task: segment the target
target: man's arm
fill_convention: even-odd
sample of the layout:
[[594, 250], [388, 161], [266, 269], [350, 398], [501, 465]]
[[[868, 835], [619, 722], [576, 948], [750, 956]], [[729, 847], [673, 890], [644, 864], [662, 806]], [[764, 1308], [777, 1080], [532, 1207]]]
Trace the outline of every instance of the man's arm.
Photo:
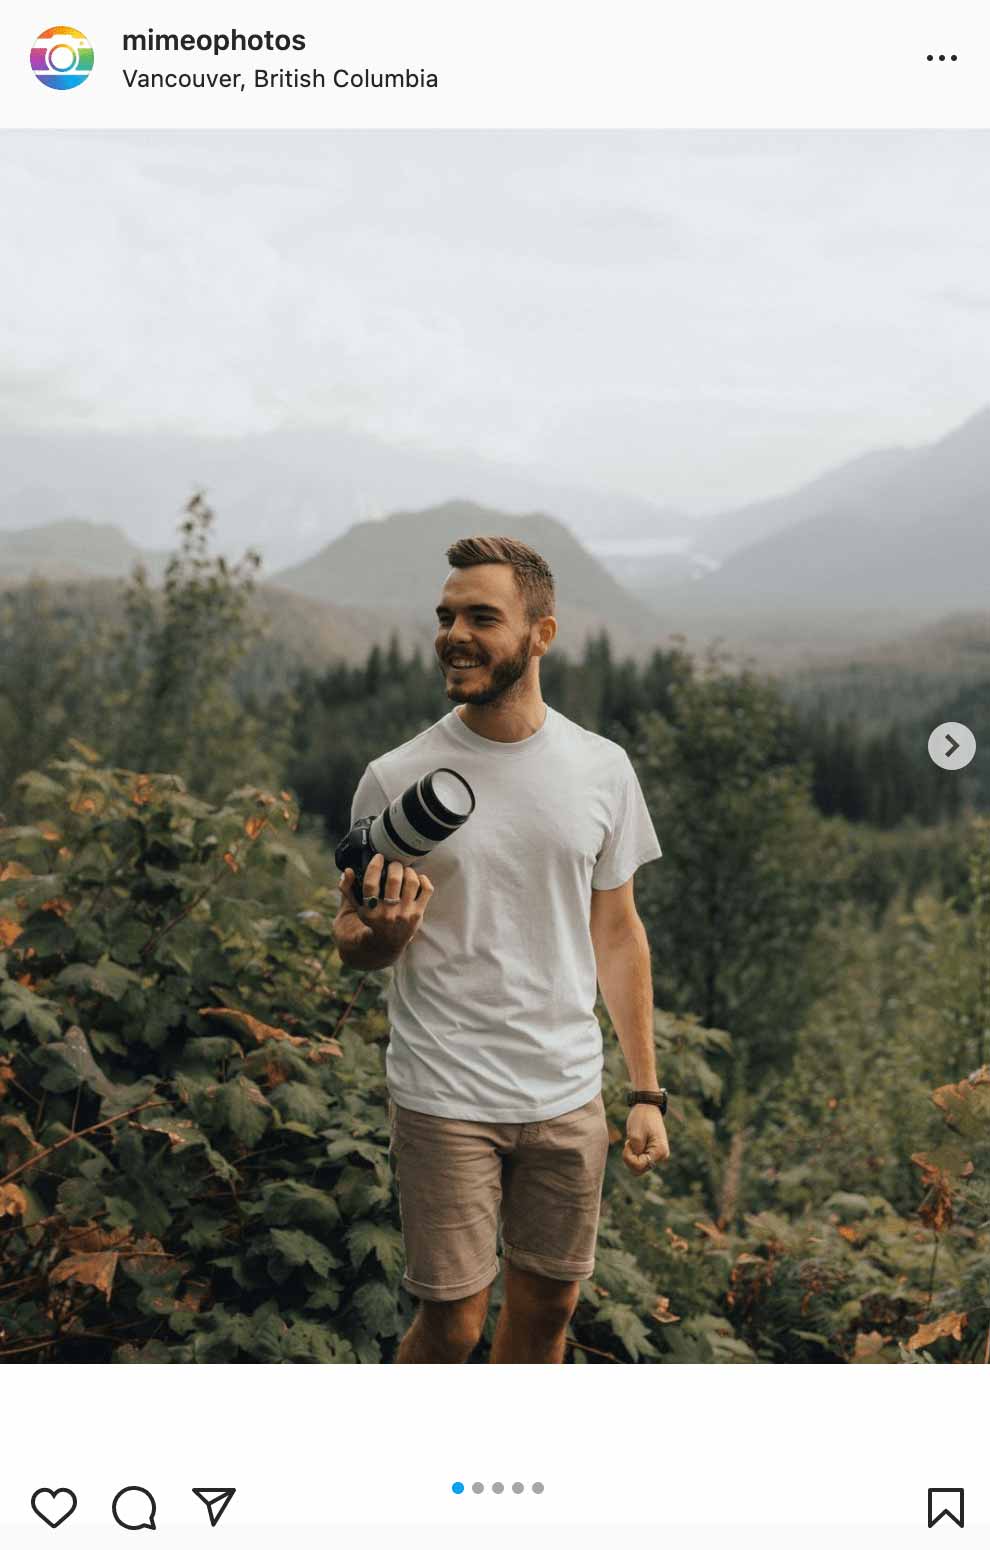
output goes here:
[[[341, 904], [333, 925], [333, 934], [342, 961], [349, 966], [369, 970], [392, 966], [418, 929], [434, 888], [430, 879], [397, 862], [389, 863], [383, 890], [381, 884], [384, 857], [376, 855], [368, 866], [364, 879], [362, 901], [358, 901], [353, 891], [354, 877], [352, 869], [347, 868], [340, 881]], [[377, 901], [370, 909], [367, 901]]]
[[[592, 891], [590, 925], [600, 989], [618, 1036], [632, 1089], [656, 1091], [658, 1087], [654, 1040], [654, 1014], [650, 952], [646, 933], [635, 907], [633, 878], [618, 888]], [[632, 1172], [642, 1174], [655, 1162], [668, 1159], [669, 1147], [662, 1115], [654, 1105], [638, 1105], [630, 1110], [623, 1159]]]

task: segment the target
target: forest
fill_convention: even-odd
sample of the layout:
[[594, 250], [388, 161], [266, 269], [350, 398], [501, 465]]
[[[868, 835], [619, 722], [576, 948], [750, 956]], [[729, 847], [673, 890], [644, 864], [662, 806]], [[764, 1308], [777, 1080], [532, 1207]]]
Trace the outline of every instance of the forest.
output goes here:
[[[387, 1151], [385, 975], [345, 969], [330, 935], [338, 896], [332, 853], [364, 765], [448, 710], [435, 665], [385, 639], [361, 665], [304, 666], [260, 631], [249, 610], [259, 557], [232, 564], [211, 552], [213, 516], [200, 497], [190, 503], [160, 590], [137, 569], [117, 615], [71, 610], [40, 580], [0, 594], [0, 1359], [31, 1362], [388, 1362], [411, 1315]], [[624, 745], [636, 766], [665, 855], [637, 878], [637, 901], [652, 945], [658, 1066], [670, 1094], [670, 1163], [639, 1181], [620, 1166], [624, 1073], [604, 1007], [605, 1093], [612, 1131], [597, 1262], [568, 1332], [569, 1362], [986, 1363], [990, 1360], [990, 807], [980, 782], [946, 775], [926, 755], [923, 706], [888, 720], [859, 713], [847, 683], [838, 704], [755, 672], [719, 646], [694, 656], [673, 641], [643, 662], [616, 660], [603, 636], [574, 657], [552, 652], [544, 665], [544, 698], [565, 714]], [[987, 704], [990, 674], [970, 686], [971, 704]]]

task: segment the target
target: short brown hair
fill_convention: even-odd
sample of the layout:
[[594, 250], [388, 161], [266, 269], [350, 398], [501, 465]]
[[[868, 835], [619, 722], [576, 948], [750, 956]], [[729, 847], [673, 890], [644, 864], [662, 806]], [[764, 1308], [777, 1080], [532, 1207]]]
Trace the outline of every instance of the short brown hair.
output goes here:
[[459, 539], [448, 548], [446, 555], [449, 564], [457, 569], [486, 564], [508, 564], [512, 569], [530, 621], [553, 614], [555, 606], [554, 578], [549, 566], [543, 557], [522, 541], [506, 536], [476, 536]]

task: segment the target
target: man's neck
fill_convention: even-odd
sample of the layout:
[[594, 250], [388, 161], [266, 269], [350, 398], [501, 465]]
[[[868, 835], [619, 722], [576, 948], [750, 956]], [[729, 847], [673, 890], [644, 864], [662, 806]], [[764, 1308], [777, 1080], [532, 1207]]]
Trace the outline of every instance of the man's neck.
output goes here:
[[547, 708], [538, 687], [503, 703], [488, 705], [465, 704], [457, 708], [457, 713], [468, 729], [480, 736], [501, 742], [515, 742], [524, 740], [541, 730], [546, 716]]

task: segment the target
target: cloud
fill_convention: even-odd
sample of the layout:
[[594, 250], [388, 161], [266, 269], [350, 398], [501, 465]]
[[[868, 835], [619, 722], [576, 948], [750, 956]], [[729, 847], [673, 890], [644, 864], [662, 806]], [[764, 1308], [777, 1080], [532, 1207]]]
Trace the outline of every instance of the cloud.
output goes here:
[[[0, 410], [20, 423], [237, 432], [332, 422], [429, 448], [458, 448], [539, 465], [556, 477], [613, 483], [658, 502], [689, 506], [759, 496], [876, 444], [929, 440], [985, 400], [985, 343], [965, 321], [983, 313], [990, 234], [990, 137], [984, 132], [351, 132], [7, 134], [0, 178], [6, 221], [0, 244], [0, 312], [11, 386], [0, 385]], [[930, 296], [943, 302], [933, 321], [923, 314]]]

